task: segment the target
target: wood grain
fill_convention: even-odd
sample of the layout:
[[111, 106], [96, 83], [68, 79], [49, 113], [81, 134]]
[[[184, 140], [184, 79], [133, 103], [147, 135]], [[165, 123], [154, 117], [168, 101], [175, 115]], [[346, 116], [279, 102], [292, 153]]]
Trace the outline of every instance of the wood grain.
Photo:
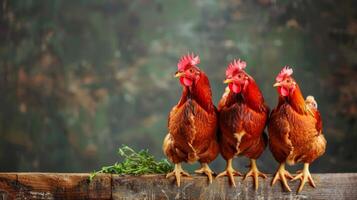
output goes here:
[[357, 199], [357, 173], [333, 174], [315, 174], [313, 175], [317, 188], [315, 189], [306, 184], [303, 190], [300, 194], [295, 194], [300, 181], [288, 182], [293, 192], [285, 192], [279, 183], [272, 187], [270, 186], [271, 176], [266, 179], [260, 179], [260, 186], [258, 191], [254, 191], [251, 178], [243, 182], [241, 177], [236, 177], [237, 188], [235, 188], [228, 184], [228, 179], [225, 177], [213, 180], [213, 184], [209, 185], [205, 176], [194, 176], [190, 178], [183, 178], [180, 189], [175, 185], [173, 178], [166, 179], [164, 175], [124, 176], [105, 174], [98, 175], [91, 183], [88, 179], [89, 174], [38, 173], [0, 173], [0, 200], [6, 199], [117, 199], [121, 200], [144, 199], [201, 199], [205, 200], [234, 199]]
[[270, 185], [272, 177], [271, 175], [266, 179], [260, 179], [260, 186], [257, 192], [254, 191], [251, 178], [243, 182], [241, 177], [235, 177], [236, 181], [237, 187], [235, 188], [228, 184], [228, 179], [224, 177], [214, 180], [213, 184], [208, 185], [206, 177], [200, 176], [195, 176], [192, 178], [183, 178], [180, 189], [174, 185], [174, 179], [166, 179], [164, 176], [154, 175], [141, 176], [140, 178], [127, 176], [113, 176], [113, 199], [189, 199], [216, 200], [233, 199], [357, 199], [357, 174], [348, 173], [350, 174], [314, 174], [313, 176], [318, 188], [314, 189], [307, 183], [300, 194], [295, 194], [300, 181], [288, 182], [293, 192], [284, 192], [280, 184], [275, 184], [272, 188]]
[[70, 174], [48, 173], [0, 173], [0, 200], [5, 199], [78, 199], [111, 199], [111, 175], [107, 174], [97, 176], [92, 182], [89, 182], [89, 174]]

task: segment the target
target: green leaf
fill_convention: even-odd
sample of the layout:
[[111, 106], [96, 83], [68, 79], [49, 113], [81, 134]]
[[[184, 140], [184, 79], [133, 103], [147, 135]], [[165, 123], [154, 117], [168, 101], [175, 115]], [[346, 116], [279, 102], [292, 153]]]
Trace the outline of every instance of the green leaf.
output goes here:
[[169, 172], [173, 170], [173, 165], [165, 159], [161, 159], [160, 161], [156, 161], [153, 155], [150, 154], [148, 150], [141, 150], [138, 152], [127, 146], [123, 145], [122, 147], [118, 149], [118, 155], [124, 159], [121, 163], [116, 162], [114, 165], [108, 166], [103, 166], [101, 169], [90, 174], [89, 179], [91, 182], [95, 176], [100, 173], [108, 173], [124, 175], [139, 175], [146, 174], [165, 173]]

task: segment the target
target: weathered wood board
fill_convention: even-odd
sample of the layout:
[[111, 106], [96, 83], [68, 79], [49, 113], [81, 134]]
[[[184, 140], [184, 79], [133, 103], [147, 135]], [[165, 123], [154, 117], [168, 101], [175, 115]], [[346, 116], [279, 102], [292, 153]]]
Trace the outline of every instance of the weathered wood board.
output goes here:
[[292, 192], [284, 192], [280, 184], [275, 184], [272, 188], [270, 185], [272, 177], [271, 175], [266, 179], [260, 179], [260, 186], [257, 192], [255, 191], [252, 184], [252, 179], [247, 179], [247, 181], [242, 181], [242, 177], [236, 177], [237, 188], [235, 188], [228, 184], [228, 179], [225, 177], [214, 180], [213, 184], [208, 185], [207, 178], [200, 176], [196, 176], [192, 178], [184, 178], [179, 189], [174, 184], [174, 179], [165, 179], [165, 176], [151, 175], [143, 176], [139, 178], [135, 177], [129, 177], [113, 176], [113, 192], [112, 190], [113, 199], [200, 199], [205, 200], [248, 199], [336, 199], [357, 199], [357, 174], [314, 174], [313, 177], [317, 186], [316, 190], [307, 183], [300, 194], [295, 194], [300, 181], [289, 182]]
[[272, 187], [270, 186], [271, 176], [266, 179], [260, 179], [260, 186], [258, 191], [254, 191], [251, 177], [246, 181], [242, 181], [242, 177], [236, 177], [237, 187], [233, 187], [228, 183], [228, 179], [225, 177], [213, 180], [213, 184], [209, 185], [205, 176], [194, 176], [190, 178], [183, 178], [179, 189], [175, 184], [173, 178], [166, 179], [164, 175], [124, 176], [105, 174], [99, 175], [90, 183], [88, 179], [89, 174], [71, 174], [49, 173], [0, 173], [0, 200], [7, 199], [118, 199], [122, 200], [161, 199], [201, 199], [205, 200], [234, 199], [357, 199], [357, 174], [352, 173], [338, 174], [314, 174], [313, 176], [318, 188], [314, 189], [307, 183], [300, 194], [295, 194], [300, 181], [288, 182], [293, 192], [285, 192], [279, 183]]
[[0, 200], [7, 199], [111, 199], [111, 174], [105, 174], [97, 176], [92, 182], [89, 182], [89, 174], [70, 174], [48, 173], [0, 173]]

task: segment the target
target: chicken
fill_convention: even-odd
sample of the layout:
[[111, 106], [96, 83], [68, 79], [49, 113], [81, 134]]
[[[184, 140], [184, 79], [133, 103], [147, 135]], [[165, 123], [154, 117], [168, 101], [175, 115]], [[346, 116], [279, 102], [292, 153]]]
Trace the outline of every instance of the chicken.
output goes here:
[[[324, 154], [326, 146], [326, 141], [322, 133], [322, 123], [319, 111], [317, 109], [317, 104], [314, 98], [309, 95], [305, 101], [298, 85], [292, 76], [293, 70], [288, 67], [284, 67], [276, 78], [276, 83], [273, 85], [278, 89], [279, 99], [277, 107], [272, 111], [268, 127], [269, 137], [269, 143], [270, 149], [274, 157], [280, 164], [279, 168], [276, 173], [272, 181], [272, 186], [277, 180], [281, 180], [286, 190], [291, 191], [287, 183], [286, 177], [293, 180], [301, 179], [301, 182], [297, 192], [301, 192], [306, 182], [309, 182], [311, 186], [315, 187], [315, 184], [309, 171], [309, 165], [317, 158]], [[297, 176], [293, 177], [285, 168], [285, 163], [292, 165], [296, 163], [304, 163], [303, 170], [298, 172]]]
[[259, 171], [256, 164], [256, 159], [260, 157], [267, 145], [267, 137], [264, 131], [267, 121], [269, 113], [269, 109], [265, 102], [262, 94], [257, 84], [253, 78], [244, 71], [246, 64], [245, 62], [238, 60], [239, 61], [234, 60], [228, 67], [226, 71], [226, 79], [224, 82], [229, 84], [219, 103], [218, 109], [219, 115], [219, 120], [220, 138], [219, 143], [222, 156], [227, 161], [227, 165], [225, 171], [219, 174], [217, 178], [221, 176], [228, 176], [231, 183], [235, 186], [234, 175], [242, 175], [233, 169], [232, 164], [233, 157], [242, 155], [247, 157], [251, 160], [250, 171], [245, 175], [244, 179], [249, 176], [253, 176], [255, 188], [257, 191], [259, 183], [258, 176], [265, 178], [267, 176]]
[[207, 76], [201, 69], [196, 66], [200, 61], [199, 57], [192, 54], [181, 57], [178, 66], [178, 70], [175, 75], [179, 79], [183, 89], [182, 95], [177, 105], [173, 107], [169, 115], [168, 124], [169, 133], [165, 137], [163, 145], [163, 150], [168, 159], [176, 165], [173, 172], [167, 174], [167, 178], [175, 175], [177, 185], [180, 186], [180, 181], [181, 175], [186, 176], [190, 175], [182, 169], [181, 164], [183, 162], [192, 163], [196, 161], [201, 162], [201, 168], [194, 172], [206, 174], [210, 183], [212, 183], [212, 178], [213, 171], [209, 168], [208, 164], [216, 158], [219, 152], [219, 148], [217, 140], [217, 110], [213, 104], [210, 85]]

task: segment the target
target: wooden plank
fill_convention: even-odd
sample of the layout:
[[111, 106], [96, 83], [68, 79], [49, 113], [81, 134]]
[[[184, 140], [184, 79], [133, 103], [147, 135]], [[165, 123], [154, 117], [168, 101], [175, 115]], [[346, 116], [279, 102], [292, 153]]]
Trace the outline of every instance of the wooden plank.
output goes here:
[[191, 178], [183, 178], [180, 188], [176, 187], [173, 179], [167, 179], [162, 175], [149, 175], [137, 177], [127, 176], [113, 176], [113, 188], [112, 195], [113, 199], [127, 200], [131, 199], [200, 199], [205, 200], [234, 199], [357, 199], [357, 174], [314, 174], [313, 176], [318, 189], [313, 188], [307, 183], [300, 194], [295, 194], [298, 187], [299, 181], [288, 182], [293, 192], [288, 192], [282, 191], [282, 187], [279, 183], [271, 187], [270, 185], [272, 177], [271, 175], [266, 179], [260, 179], [260, 186], [257, 192], [254, 191], [251, 178], [243, 182], [241, 177], [236, 177], [237, 188], [235, 188], [229, 185], [226, 177], [215, 179], [212, 185], [208, 185], [206, 177], [200, 176], [195, 176]]
[[190, 178], [183, 177], [181, 187], [176, 186], [173, 178], [166, 179], [164, 175], [124, 176], [105, 174], [100, 174], [91, 182], [88, 181], [89, 174], [71, 174], [49, 173], [0, 173], [0, 200], [9, 199], [118, 199], [122, 200], [143, 199], [215, 199], [318, 199], [357, 199], [357, 173], [335, 174], [314, 174], [313, 176], [318, 188], [314, 189], [308, 183], [300, 194], [295, 194], [300, 181], [289, 182], [290, 187], [295, 191], [289, 192], [282, 191], [281, 185], [277, 184], [272, 187], [270, 185], [271, 179], [271, 175], [265, 180], [260, 178], [260, 186], [258, 191], [254, 191], [251, 178], [243, 182], [241, 177], [236, 177], [237, 188], [235, 188], [228, 184], [227, 177], [215, 179], [210, 186], [207, 182], [207, 178], [203, 176], [194, 176]]
[[15, 199], [18, 190], [17, 183], [17, 175], [15, 174], [1, 174], [0, 172], [0, 200], [5, 199]]
[[111, 199], [112, 193], [112, 175], [110, 174], [99, 174], [90, 182], [89, 187], [89, 199], [100, 199], [104, 200], [107, 199]]
[[91, 182], [88, 181], [89, 174], [69, 174], [47, 173], [12, 173], [8, 174], [4, 173], [0, 173], [0, 189], [3, 193], [4, 199], [76, 199], [111, 199], [111, 175], [99, 175]]

